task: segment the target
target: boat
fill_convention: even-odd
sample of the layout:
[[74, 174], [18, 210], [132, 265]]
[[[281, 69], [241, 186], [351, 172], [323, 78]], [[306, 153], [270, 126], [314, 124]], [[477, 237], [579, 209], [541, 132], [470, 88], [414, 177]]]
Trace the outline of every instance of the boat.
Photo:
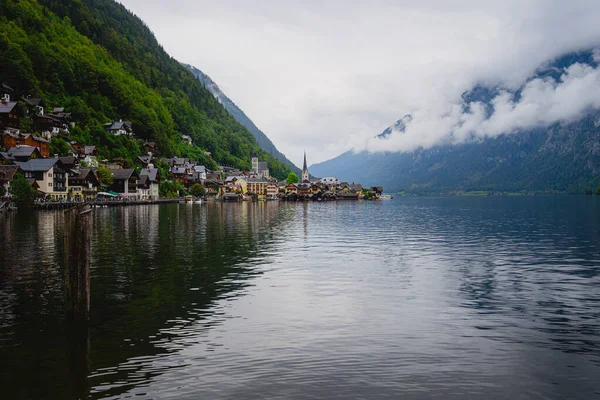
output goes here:
[[193, 203], [193, 196], [189, 195], [187, 196], [185, 196], [186, 203], [191, 204]]
[[382, 194], [380, 197], [381, 200], [389, 200], [393, 199], [393, 196], [390, 194]]
[[201, 198], [199, 198], [195, 200], [194, 201], [195, 204], [200, 204], [202, 203], [202, 199]]

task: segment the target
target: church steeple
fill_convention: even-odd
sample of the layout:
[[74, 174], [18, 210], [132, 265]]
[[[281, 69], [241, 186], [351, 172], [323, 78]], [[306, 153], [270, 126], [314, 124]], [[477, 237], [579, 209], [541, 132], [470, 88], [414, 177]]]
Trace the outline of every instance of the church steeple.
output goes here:
[[307, 181], [309, 181], [309, 176], [306, 159], [306, 152], [304, 152], [304, 161], [303, 165], [302, 176], [301, 178], [302, 182]]

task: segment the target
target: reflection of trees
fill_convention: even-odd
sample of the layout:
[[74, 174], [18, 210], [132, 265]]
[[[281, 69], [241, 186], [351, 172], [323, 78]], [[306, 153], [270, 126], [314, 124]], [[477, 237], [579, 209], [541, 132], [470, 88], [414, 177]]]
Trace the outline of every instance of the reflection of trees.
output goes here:
[[[216, 321], [207, 318], [214, 313], [214, 303], [220, 299], [242, 295], [240, 290], [250, 284], [249, 279], [261, 272], [255, 267], [268, 256], [278, 232], [287, 226], [276, 203], [240, 204], [181, 205], [130, 207], [100, 209], [95, 211], [92, 253], [92, 319], [90, 329], [91, 386], [107, 384], [115, 386], [102, 394], [118, 395], [130, 387], [114, 385], [119, 381], [126, 381], [132, 385], [162, 371], [140, 371], [140, 365], [126, 361], [174, 351], [169, 346], [171, 336], [184, 332], [185, 328], [206, 318], [205, 329], [209, 329]], [[0, 373], [0, 380], [9, 398], [74, 398], [85, 395], [86, 385], [81, 384], [81, 373], [72, 361], [80, 362], [86, 356], [78, 354], [88, 349], [70, 336], [62, 320], [63, 313], [62, 230], [62, 212], [50, 213], [19, 213], [4, 219], [0, 229], [3, 239], [0, 244], [0, 337], [0, 359], [11, 360], [11, 373]], [[111, 374], [102, 375], [103, 369], [111, 369]]]
[[[158, 235], [147, 237], [149, 219], [144, 212], [130, 214], [125, 221], [118, 216], [114, 218], [100, 218], [97, 229], [110, 231], [109, 235], [98, 234], [96, 253], [98, 258], [93, 276], [92, 305], [102, 303], [102, 308], [94, 307], [91, 346], [92, 370], [114, 367], [132, 358], [170, 352], [170, 336], [185, 332], [187, 327], [207, 318], [215, 312], [212, 307], [217, 300], [241, 295], [240, 290], [250, 284], [248, 279], [261, 272], [253, 268], [270, 252], [271, 233], [284, 222], [277, 216], [277, 204], [218, 204], [161, 207], [150, 207], [158, 217]], [[152, 375], [161, 373], [160, 369], [150, 371], [136, 363], [127, 363], [127, 369], [116, 368], [114, 374], [91, 379], [93, 385], [105, 382], [127, 381], [128, 385], [114, 388], [103, 394], [119, 394], [139, 381], [147, 380]], [[126, 234], [120, 234], [106, 225], [114, 224], [118, 227], [126, 222], [130, 228]], [[203, 325], [207, 329], [211, 327], [212, 321]]]

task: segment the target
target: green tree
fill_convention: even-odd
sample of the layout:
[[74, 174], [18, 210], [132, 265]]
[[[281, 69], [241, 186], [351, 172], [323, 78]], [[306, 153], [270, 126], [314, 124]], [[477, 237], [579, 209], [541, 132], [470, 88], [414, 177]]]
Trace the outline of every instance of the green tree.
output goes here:
[[16, 174], [11, 184], [10, 188], [10, 192], [14, 197], [16, 202], [20, 205], [24, 205], [32, 203], [35, 197], [35, 191], [22, 174]]
[[56, 137], [51, 138], [50, 148], [50, 152], [52, 155], [57, 154], [62, 156], [71, 153], [72, 150], [71, 147], [64, 139]]
[[599, 185], [596, 191], [596, 195], [600, 195], [600, 187]]
[[294, 172], [290, 172], [287, 177], [286, 180], [286, 184], [298, 183], [299, 182], [299, 178]]
[[190, 187], [189, 191], [192, 196], [198, 197], [202, 197], [206, 194], [206, 190], [205, 187], [198, 183], [196, 183]]
[[106, 167], [101, 165], [98, 169], [99, 179], [101, 185], [107, 187], [112, 185], [113, 183], [113, 175], [110, 170]]

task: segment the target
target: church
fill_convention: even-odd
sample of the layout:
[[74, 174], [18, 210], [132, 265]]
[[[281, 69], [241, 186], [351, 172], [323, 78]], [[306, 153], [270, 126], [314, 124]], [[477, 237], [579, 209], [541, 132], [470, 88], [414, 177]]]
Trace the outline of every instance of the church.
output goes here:
[[267, 162], [260, 162], [258, 158], [258, 155], [255, 151], [252, 155], [252, 170], [257, 176], [263, 178], [268, 179], [270, 178], [270, 174]]
[[309, 176], [306, 159], [306, 152], [304, 152], [304, 160], [302, 173], [301, 180], [302, 183], [310, 183]]

